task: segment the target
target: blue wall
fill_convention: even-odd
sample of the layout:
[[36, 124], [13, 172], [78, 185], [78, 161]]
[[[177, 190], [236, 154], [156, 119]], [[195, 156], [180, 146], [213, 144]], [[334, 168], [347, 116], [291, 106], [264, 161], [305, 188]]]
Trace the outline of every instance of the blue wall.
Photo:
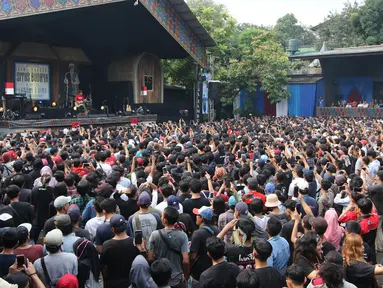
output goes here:
[[316, 87], [317, 85], [316, 94], [316, 102], [315, 100], [316, 106], [319, 106], [319, 100], [321, 96], [324, 100], [325, 98], [325, 82], [323, 78], [321, 80], [317, 81]]
[[293, 84], [289, 86], [289, 90], [292, 96], [288, 99], [288, 112], [289, 116], [296, 116], [313, 117], [314, 113], [317, 86], [315, 82], [314, 84]]
[[343, 96], [341, 100], [345, 100], [348, 101], [348, 96], [356, 87], [361, 96], [363, 101], [371, 102], [372, 98], [373, 88], [373, 81], [372, 77], [366, 76], [358, 76], [354, 77], [342, 77], [337, 79], [338, 87], [338, 94]]
[[263, 114], [264, 112], [264, 92], [260, 90], [261, 85], [258, 85], [257, 90], [252, 92], [250, 92], [246, 89], [242, 89], [240, 92], [240, 105], [241, 109], [245, 109], [244, 108], [248, 99], [250, 98], [252, 99], [253, 107], [255, 107], [258, 112], [258, 113]]

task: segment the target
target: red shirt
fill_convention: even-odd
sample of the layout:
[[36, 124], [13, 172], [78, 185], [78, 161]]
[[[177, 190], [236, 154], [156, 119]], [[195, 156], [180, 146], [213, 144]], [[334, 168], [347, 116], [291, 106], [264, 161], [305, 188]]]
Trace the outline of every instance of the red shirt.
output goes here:
[[357, 219], [357, 213], [354, 211], [349, 211], [344, 215], [342, 216], [337, 220], [341, 223], [345, 223], [349, 221], [356, 221]]
[[85, 175], [89, 174], [90, 172], [91, 171], [86, 168], [80, 167], [73, 167], [71, 171], [74, 173], [75, 173], [82, 177]]
[[368, 217], [361, 218], [360, 222], [359, 223], [361, 227], [361, 231], [362, 235], [367, 233], [378, 228], [379, 224], [379, 217], [376, 212], [377, 211], [373, 211]]
[[84, 96], [80, 94], [77, 94], [75, 97], [75, 101], [78, 102], [83, 102], [84, 100]]
[[267, 202], [266, 201], [266, 196], [263, 194], [256, 191], [251, 191], [251, 189], [247, 195], [252, 195], [255, 197], [248, 198], [244, 201], [246, 204], [250, 204], [254, 198], [258, 198], [262, 200], [263, 203]]

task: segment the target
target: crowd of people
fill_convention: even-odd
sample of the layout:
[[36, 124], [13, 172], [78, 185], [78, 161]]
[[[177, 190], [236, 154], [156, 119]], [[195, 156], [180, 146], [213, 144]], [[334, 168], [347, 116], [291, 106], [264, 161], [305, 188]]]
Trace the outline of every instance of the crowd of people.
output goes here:
[[121, 287], [144, 288], [170, 287], [183, 288], [297, 288], [301, 287], [320, 288], [378, 288], [376, 275], [383, 274], [380, 254], [383, 250], [382, 218], [383, 214], [383, 129], [380, 121], [372, 119], [261, 117], [250, 117], [216, 122], [199, 123], [180, 121], [176, 123], [150, 123], [119, 127], [83, 127], [8, 134], [0, 141], [1, 159], [0, 252], [0, 287], [114, 288]]

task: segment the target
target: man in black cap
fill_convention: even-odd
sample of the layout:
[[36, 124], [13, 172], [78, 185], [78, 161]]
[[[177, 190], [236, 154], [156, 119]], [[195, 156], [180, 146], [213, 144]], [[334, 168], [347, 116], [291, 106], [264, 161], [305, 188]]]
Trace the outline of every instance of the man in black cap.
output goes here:
[[126, 232], [127, 228], [125, 218], [120, 215], [114, 215], [110, 220], [110, 227], [115, 236], [111, 239], [106, 241], [103, 246], [100, 261], [103, 269], [104, 287], [112, 288], [116, 287], [128, 287], [130, 284], [130, 272], [132, 263], [136, 256], [140, 254], [140, 252], [144, 250], [141, 244], [135, 244], [133, 239], [128, 236]]

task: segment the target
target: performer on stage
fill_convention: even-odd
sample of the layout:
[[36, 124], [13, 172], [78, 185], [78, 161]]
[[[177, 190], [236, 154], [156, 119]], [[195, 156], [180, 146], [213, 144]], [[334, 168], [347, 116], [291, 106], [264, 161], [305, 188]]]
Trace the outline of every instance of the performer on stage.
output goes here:
[[69, 72], [66, 73], [64, 79], [64, 83], [66, 86], [66, 105], [68, 105], [70, 104], [68, 103], [73, 101], [73, 97], [76, 95], [78, 86], [80, 83], [78, 75], [75, 70], [75, 66], [72, 62], [70, 65], [69, 63]]
[[82, 104], [84, 104], [84, 102], [85, 98], [84, 98], [82, 90], [80, 90], [78, 94], [75, 97], [75, 105], [78, 106]]

